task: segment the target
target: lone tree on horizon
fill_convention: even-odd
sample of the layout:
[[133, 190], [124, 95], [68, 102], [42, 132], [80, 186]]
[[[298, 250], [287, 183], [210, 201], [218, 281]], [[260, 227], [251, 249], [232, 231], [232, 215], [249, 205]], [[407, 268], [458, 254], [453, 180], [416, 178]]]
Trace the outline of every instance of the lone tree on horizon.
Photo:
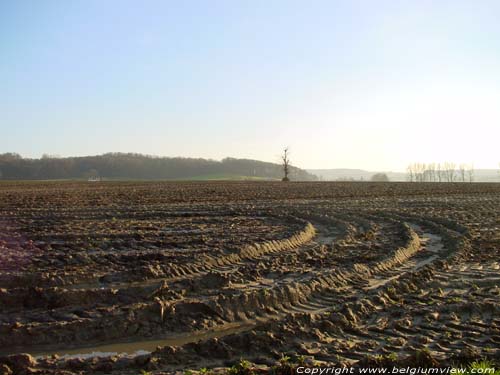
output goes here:
[[290, 167], [289, 148], [287, 147], [286, 147], [283, 152], [282, 156], [281, 156], [284, 175], [284, 176], [282, 179], [282, 181], [286, 182], [290, 181], [289, 177]]

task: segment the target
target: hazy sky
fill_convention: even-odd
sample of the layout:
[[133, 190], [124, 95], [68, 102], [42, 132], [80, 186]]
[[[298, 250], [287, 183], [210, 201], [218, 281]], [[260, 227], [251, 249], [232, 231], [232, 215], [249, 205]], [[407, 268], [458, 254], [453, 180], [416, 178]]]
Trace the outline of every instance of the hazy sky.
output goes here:
[[283, 146], [291, 146], [293, 164], [306, 168], [362, 168], [374, 170], [405, 170], [407, 163], [437, 161], [474, 162], [477, 168], [497, 168], [500, 156], [500, 1], [458, 0], [277, 1], [273, 0], [181, 1], [78, 1], [4, 0], [0, 2], [0, 153], [10, 151], [34, 158], [46, 153], [64, 156], [97, 154], [111, 151], [134, 152], [168, 156], [189, 156], [219, 159], [228, 156], [276, 161]]

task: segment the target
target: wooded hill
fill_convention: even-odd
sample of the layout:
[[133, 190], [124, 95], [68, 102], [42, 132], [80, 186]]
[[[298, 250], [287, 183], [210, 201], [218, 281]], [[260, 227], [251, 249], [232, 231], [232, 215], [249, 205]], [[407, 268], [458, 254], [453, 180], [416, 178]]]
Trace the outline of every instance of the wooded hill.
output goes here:
[[[0, 179], [18, 180], [77, 179], [96, 177], [107, 179], [206, 179], [281, 179], [283, 175], [282, 165], [254, 160], [226, 158], [221, 161], [200, 158], [160, 157], [129, 153], [109, 153], [97, 156], [73, 157], [61, 157], [44, 156], [39, 159], [24, 158], [14, 153], [0, 154]], [[296, 167], [291, 167], [291, 180], [311, 181], [316, 180], [316, 176]]]

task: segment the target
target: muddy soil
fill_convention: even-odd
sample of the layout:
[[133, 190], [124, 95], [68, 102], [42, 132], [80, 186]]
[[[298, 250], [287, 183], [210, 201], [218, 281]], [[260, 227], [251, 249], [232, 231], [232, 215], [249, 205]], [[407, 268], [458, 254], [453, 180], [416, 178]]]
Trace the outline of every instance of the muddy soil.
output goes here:
[[425, 357], [439, 364], [500, 356], [500, 185], [476, 184], [242, 183], [0, 183], [0, 370], [6, 373], [138, 373], [141, 369], [157, 373], [171, 373], [208, 368], [225, 369], [245, 358], [264, 372], [285, 356], [312, 364], [347, 365], [379, 364]]

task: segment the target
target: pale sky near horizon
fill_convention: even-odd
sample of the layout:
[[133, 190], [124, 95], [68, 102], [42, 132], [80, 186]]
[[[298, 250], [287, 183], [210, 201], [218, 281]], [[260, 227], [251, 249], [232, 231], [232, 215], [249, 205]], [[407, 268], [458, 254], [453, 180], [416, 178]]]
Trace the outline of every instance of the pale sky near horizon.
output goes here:
[[361, 168], [370, 170], [403, 171], [410, 162], [473, 162], [476, 168], [499, 168], [500, 128], [500, 1], [428, 0], [397, 1], [391, 0], [300, 1], [284, 0], [169, 1], [83, 0], [66, 1], [4, 0], [0, 2], [0, 152], [17, 152], [26, 157], [39, 157], [44, 153], [64, 156], [101, 154], [107, 152], [134, 152], [164, 156], [200, 157], [218, 159], [228, 156], [276, 162], [283, 146], [291, 147], [293, 164], [303, 168]]

